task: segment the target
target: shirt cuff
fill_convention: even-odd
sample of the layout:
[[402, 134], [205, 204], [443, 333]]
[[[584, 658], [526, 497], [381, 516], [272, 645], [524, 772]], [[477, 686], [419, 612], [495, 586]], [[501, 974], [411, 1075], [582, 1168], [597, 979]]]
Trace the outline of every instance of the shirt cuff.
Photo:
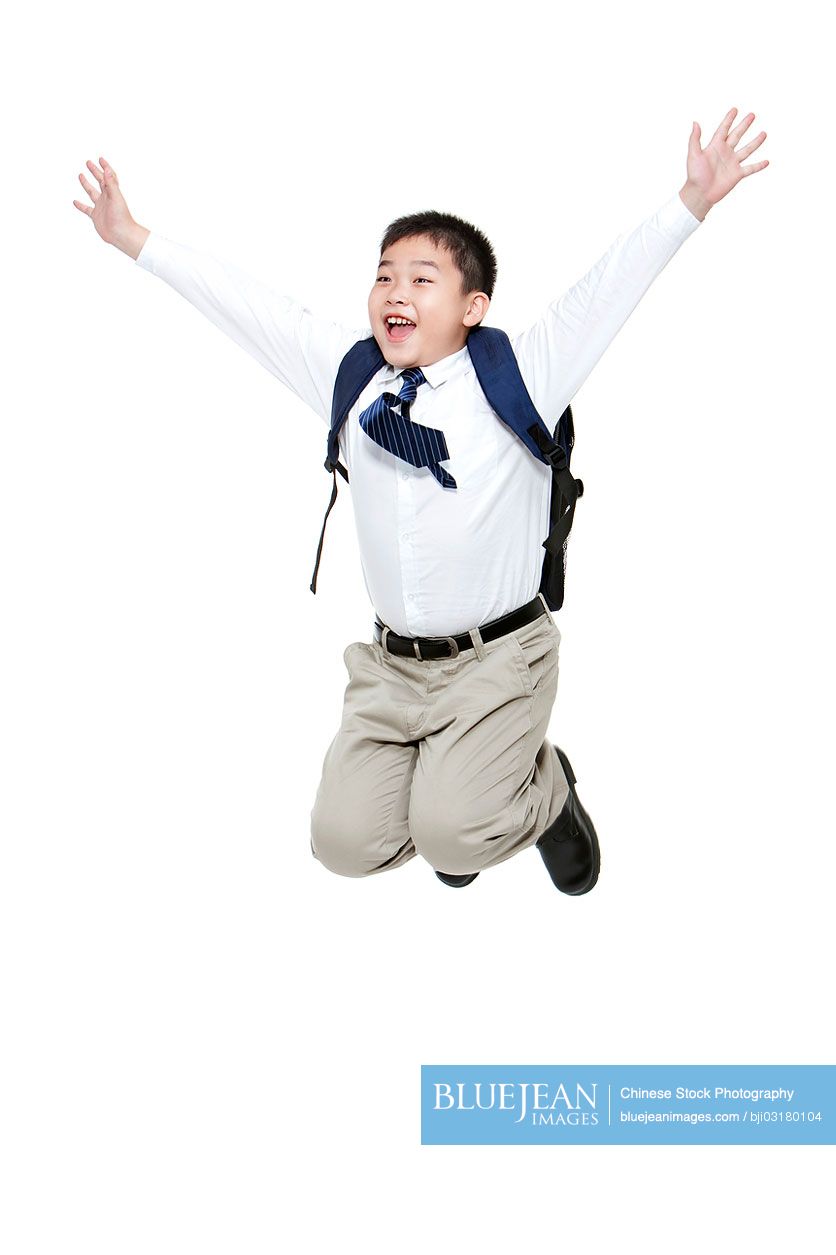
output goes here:
[[677, 242], [682, 242], [696, 230], [703, 223], [686, 207], [678, 192], [661, 207], [656, 216], [658, 226], [661, 231]]
[[164, 257], [166, 240], [157, 233], [151, 231], [146, 238], [140, 251], [135, 260], [135, 264], [155, 274], [155, 264]]

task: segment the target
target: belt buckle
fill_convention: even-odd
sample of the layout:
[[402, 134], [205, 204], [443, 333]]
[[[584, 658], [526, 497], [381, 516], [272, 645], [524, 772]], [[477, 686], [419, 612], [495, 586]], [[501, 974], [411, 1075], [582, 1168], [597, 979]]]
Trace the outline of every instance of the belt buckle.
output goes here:
[[[443, 640], [449, 643], [451, 651], [448, 657], [453, 658], [457, 657], [460, 651], [456, 641], [451, 635], [446, 637], [432, 638], [439, 641]], [[417, 660], [421, 661], [425, 661], [421, 654], [420, 649], [419, 639], [413, 640], [413, 649]], [[426, 659], [428, 662], [430, 659]]]

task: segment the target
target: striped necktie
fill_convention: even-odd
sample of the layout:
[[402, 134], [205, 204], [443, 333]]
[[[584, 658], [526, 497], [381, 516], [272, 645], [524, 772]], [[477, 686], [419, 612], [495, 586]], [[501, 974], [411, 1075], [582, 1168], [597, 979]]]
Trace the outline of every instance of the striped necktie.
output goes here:
[[[373, 441], [397, 457], [416, 467], [428, 467], [442, 487], [456, 488], [456, 481], [438, 462], [450, 458], [443, 431], [414, 423], [408, 416], [419, 386], [426, 381], [422, 369], [415, 367], [402, 371], [403, 384], [397, 397], [389, 392], [382, 393], [359, 417], [360, 427]], [[400, 404], [400, 414], [395, 412], [395, 407]]]

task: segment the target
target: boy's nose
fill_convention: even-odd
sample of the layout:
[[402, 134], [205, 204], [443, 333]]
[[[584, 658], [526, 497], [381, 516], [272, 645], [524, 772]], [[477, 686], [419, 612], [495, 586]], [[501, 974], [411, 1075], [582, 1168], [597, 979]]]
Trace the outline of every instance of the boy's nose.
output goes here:
[[403, 287], [409, 288], [408, 281], [394, 279], [387, 288], [387, 303], [392, 304], [403, 304], [407, 303], [407, 299], [402, 292]]

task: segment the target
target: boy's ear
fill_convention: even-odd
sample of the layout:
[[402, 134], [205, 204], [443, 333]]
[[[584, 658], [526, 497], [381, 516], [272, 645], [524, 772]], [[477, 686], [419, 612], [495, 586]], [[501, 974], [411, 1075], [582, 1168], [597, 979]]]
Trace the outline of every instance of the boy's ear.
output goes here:
[[463, 318], [463, 325], [470, 327], [478, 324], [484, 319], [490, 304], [490, 298], [482, 291], [471, 294], [470, 302]]

